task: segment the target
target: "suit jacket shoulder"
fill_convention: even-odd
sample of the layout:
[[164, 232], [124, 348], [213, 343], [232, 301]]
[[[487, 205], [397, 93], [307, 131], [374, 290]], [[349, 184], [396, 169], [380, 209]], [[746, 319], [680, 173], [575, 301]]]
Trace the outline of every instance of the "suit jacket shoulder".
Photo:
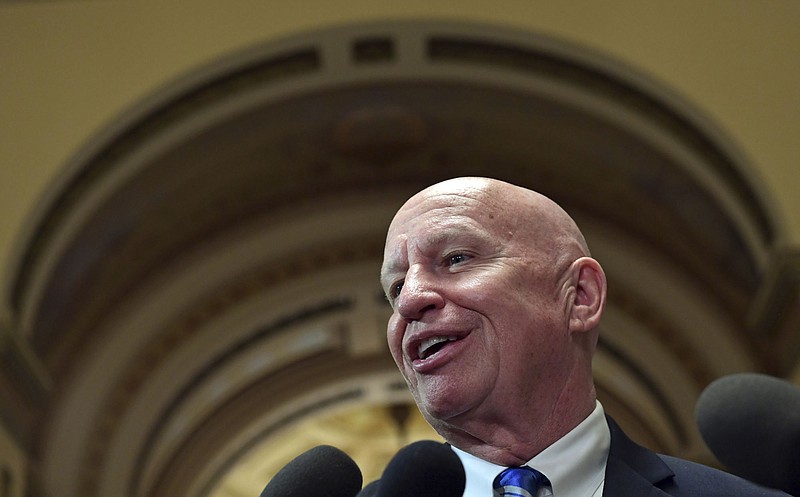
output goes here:
[[608, 420], [611, 433], [611, 443], [607, 465], [603, 496], [612, 497], [654, 497], [658, 496], [697, 497], [788, 497], [786, 493], [760, 486], [752, 482], [722, 471], [700, 464], [674, 457], [657, 454], [633, 442], [609, 416]]

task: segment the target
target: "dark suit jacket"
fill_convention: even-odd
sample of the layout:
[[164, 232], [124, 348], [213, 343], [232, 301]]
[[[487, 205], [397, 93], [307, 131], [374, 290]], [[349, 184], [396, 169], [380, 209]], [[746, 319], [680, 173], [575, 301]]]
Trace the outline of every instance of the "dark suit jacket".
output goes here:
[[787, 496], [788, 494], [763, 487], [733, 475], [699, 464], [673, 457], [657, 454], [633, 442], [612, 419], [608, 418], [611, 435], [611, 443], [607, 465], [603, 497], [662, 497], [666, 496], [685, 497], [753, 497], [757, 496], [770, 497]]
[[[603, 497], [788, 497], [786, 493], [764, 487], [730, 474], [699, 464], [673, 457], [657, 454], [629, 439], [617, 424], [609, 416], [608, 421], [611, 433], [611, 442], [607, 464]], [[377, 481], [366, 486], [357, 497], [371, 497], [379, 495]]]

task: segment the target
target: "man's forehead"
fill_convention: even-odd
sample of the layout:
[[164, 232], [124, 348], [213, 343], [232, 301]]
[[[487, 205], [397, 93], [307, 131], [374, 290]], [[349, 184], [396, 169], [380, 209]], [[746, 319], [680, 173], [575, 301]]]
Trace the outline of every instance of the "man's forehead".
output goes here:
[[457, 180], [446, 181], [422, 191], [407, 201], [396, 214], [388, 228], [386, 252], [401, 239], [407, 244], [407, 237], [412, 237], [412, 242], [429, 245], [453, 238], [469, 228], [476, 231], [494, 231], [506, 229], [517, 215], [509, 217], [510, 203], [502, 200], [499, 195], [489, 195], [490, 183], [479, 178], [466, 178], [465, 181]]
[[437, 251], [451, 245], [458, 245], [463, 249], [476, 249], [482, 247], [487, 250], [501, 241], [494, 233], [491, 226], [486, 226], [470, 216], [456, 214], [451, 216], [446, 215], [442, 216], [420, 217], [413, 218], [411, 226], [397, 227], [387, 238], [382, 269], [383, 274], [405, 270], [408, 264], [409, 252], [426, 254]]
[[384, 252], [384, 256], [380, 272], [380, 277], [382, 284], [386, 284], [385, 279], [396, 273], [404, 271], [407, 264], [407, 245], [405, 236], [398, 238], [394, 243], [387, 242]]
[[418, 224], [427, 223], [436, 223], [444, 225], [453, 223], [459, 217], [478, 219], [484, 215], [492, 213], [498, 209], [498, 205], [485, 195], [483, 191], [471, 190], [458, 192], [442, 191], [422, 192], [408, 201], [397, 213], [390, 226], [389, 231], [405, 230]]
[[491, 209], [474, 200], [456, 197], [454, 202], [439, 197], [429, 202], [424, 202], [414, 207], [400, 211], [391, 224], [387, 234], [387, 249], [392, 245], [400, 242], [418, 245], [430, 245], [443, 242], [462, 235], [467, 231], [488, 230], [492, 228], [484, 221], [486, 217], [494, 218]]

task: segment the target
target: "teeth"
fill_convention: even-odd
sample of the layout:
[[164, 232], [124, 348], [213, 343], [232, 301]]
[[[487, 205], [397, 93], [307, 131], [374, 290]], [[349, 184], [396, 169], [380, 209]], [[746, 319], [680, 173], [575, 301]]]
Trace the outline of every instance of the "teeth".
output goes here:
[[429, 355], [431, 348], [438, 344], [449, 341], [453, 341], [457, 340], [457, 337], [451, 336], [436, 336], [423, 340], [420, 344], [418, 350], [418, 357], [421, 359], [426, 359]]

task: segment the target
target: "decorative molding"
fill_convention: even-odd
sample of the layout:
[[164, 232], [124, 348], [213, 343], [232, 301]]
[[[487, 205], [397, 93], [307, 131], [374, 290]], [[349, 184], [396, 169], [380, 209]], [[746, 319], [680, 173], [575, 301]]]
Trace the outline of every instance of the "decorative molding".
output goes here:
[[791, 375], [797, 367], [800, 356], [800, 248], [788, 248], [775, 251], [758, 293], [755, 298], [747, 325], [747, 331], [756, 343], [761, 344], [770, 360], [767, 365], [769, 373], [783, 377]]
[[[359, 240], [358, 243], [347, 243], [336, 246], [329, 245], [293, 258], [274, 261], [232, 281], [225, 287], [210, 289], [206, 297], [197, 301], [174, 322], [165, 323], [163, 332], [137, 354], [137, 358], [129, 361], [134, 367], [122, 373], [112, 396], [105, 400], [104, 407], [96, 413], [97, 422], [91, 435], [81, 477], [80, 495], [90, 496], [96, 493], [99, 474], [103, 467], [109, 442], [112, 438], [119, 422], [138, 391], [148, 379], [148, 372], [157, 369], [160, 363], [168, 358], [167, 353], [177, 349], [207, 323], [226, 313], [228, 309], [270, 288], [275, 288], [288, 282], [338, 265], [372, 259], [377, 249], [378, 241]], [[345, 301], [337, 303], [330, 303], [286, 317], [251, 333], [247, 341], [263, 338], [267, 334], [274, 334], [292, 324], [321, 312], [346, 309], [351, 305]], [[137, 466], [141, 468], [147, 455], [139, 453]], [[209, 366], [202, 374], [206, 375], [219, 365], [219, 361]], [[246, 343], [240, 343], [237, 347], [245, 347]], [[151, 432], [147, 438], [157, 436]]]
[[161, 96], [140, 112], [131, 112], [129, 120], [119, 125], [117, 131], [102, 143], [91, 146], [83, 154], [91, 156], [89, 160], [80, 155], [69, 168], [73, 173], [58, 190], [47, 210], [43, 215], [22, 256], [11, 293], [11, 308], [20, 313], [21, 304], [20, 300], [25, 293], [32, 267], [45, 250], [52, 232], [57, 231], [70, 211], [123, 159], [176, 124], [187, 119], [199, 110], [244, 90], [320, 70], [320, 64], [318, 48], [297, 48], [266, 59], [254, 60], [249, 64], [232, 71], [220, 72], [214, 76], [189, 83]]
[[[321, 199], [368, 191], [382, 195], [417, 188], [446, 177], [467, 174], [492, 175], [542, 191], [569, 209], [626, 234], [651, 264], [657, 254], [688, 277], [670, 288], [709, 293], [706, 309], [724, 310], [735, 323], [757, 287], [768, 251], [781, 232], [754, 185], [747, 180], [747, 164], [691, 108], [650, 81], [602, 57], [534, 35], [465, 24], [399, 22], [351, 26], [312, 33], [240, 54], [193, 74], [135, 108], [76, 157], [36, 222], [12, 283], [12, 309], [47, 372], [68, 392], [85, 355], [105, 346], [103, 333], [119, 319], [127, 300], [150, 290], [173, 265], [192, 264], [186, 253], [224, 251], [233, 231], [253, 229], [252, 220], [276, 217]], [[99, 493], [114, 436], [134, 425], [123, 423], [153, 373], [213, 320], [255, 295], [341, 265], [381, 258], [383, 233], [370, 233], [308, 241], [298, 254], [274, 259], [256, 255], [247, 274], [231, 274], [226, 283], [203, 286], [204, 295], [148, 329], [160, 333], [141, 348], [134, 348], [113, 373], [115, 384], [107, 397], [93, 397], [99, 406], [93, 415], [75, 494], [90, 497]], [[134, 495], [142, 485], [171, 496], [170, 489], [190, 484], [190, 467], [215, 440], [203, 430], [216, 422], [254, 418], [263, 413], [239, 411], [256, 385], [237, 385], [216, 411], [198, 414], [197, 439], [183, 438], [165, 464], [148, 468], [150, 452], [184, 395], [248, 344], [309, 316], [294, 309], [231, 348], [219, 351], [144, 431], [144, 447], [114, 469], [135, 473], [119, 480]], [[700, 388], [715, 376], [702, 349], [669, 323], [668, 317], [637, 293], [636, 273], [631, 273], [631, 288], [619, 290], [618, 303], [649, 335], [687, 373], [681, 384]], [[797, 263], [793, 261], [762, 287], [764, 305], [752, 335], [785, 346], [799, 320]], [[629, 416], [659, 444], [672, 442], [657, 432], [669, 423], [679, 444], [692, 437], [670, 400], [683, 397], [610, 344], [600, 344], [654, 400], [669, 421], [649, 424], [646, 415], [625, 404]], [[322, 303], [309, 295], [307, 313], [350, 312], [348, 299]], [[319, 369], [335, 363], [345, 373], [347, 353], [338, 353]], [[370, 348], [352, 367], [378, 359]], [[266, 391], [272, 375], [255, 381]], [[291, 366], [275, 373], [290, 381]], [[742, 331], [720, 326], [719, 336]], [[797, 360], [797, 348], [784, 360]]]
[[28, 453], [32, 452], [41, 424], [53, 385], [52, 380], [34, 353], [12, 328], [0, 325], [0, 406], [0, 421], [19, 446], [24, 448]]
[[[210, 114], [256, 93], [294, 81], [304, 83], [280, 96], [288, 100], [314, 95], [335, 81], [339, 88], [359, 86], [368, 92], [371, 84], [379, 91], [387, 78], [387, 69], [400, 80], [414, 75], [435, 85], [459, 80], [494, 92], [507, 80], [509, 88], [532, 97], [570, 100], [566, 95], [536, 95], [537, 84], [562, 89], [616, 108], [610, 115], [642, 120], [663, 137], [673, 140], [671, 153], [693, 155], [703, 171], [681, 170], [708, 190], [704, 214], [710, 217], [712, 209], [737, 209], [734, 230], [754, 259], [738, 268], [737, 274], [753, 273], [760, 262], [760, 251], [774, 241], [776, 228], [764, 204], [745, 175], [744, 166], [707, 131], [705, 123], [657, 85], [602, 57], [531, 34], [494, 30], [484, 26], [452, 24], [399, 22], [395, 23], [358, 25], [310, 34], [266, 48], [255, 49], [194, 74], [131, 112], [101, 142], [88, 147], [69, 168], [73, 173], [66, 177], [41, 217], [19, 262], [11, 293], [12, 310], [20, 314], [39, 265], [55, 233], [69, 222], [69, 216], [90, 192], [104, 189], [99, 186], [114, 169], [134, 167], [125, 160], [149, 148], [168, 132], [208, 118]], [[692, 251], [673, 240], [673, 249], [692, 263]], [[696, 216], [680, 212], [679, 204], [670, 204], [686, 224], [697, 223]], [[708, 229], [716, 225], [713, 216], [704, 224]], [[388, 181], [398, 172], [386, 169]], [[700, 273], [705, 264], [693, 262]], [[687, 192], [676, 183], [675, 192]], [[641, 222], [636, 229], [646, 229], [647, 223]], [[749, 274], [744, 282], [752, 281], [755, 275]], [[701, 225], [692, 231], [702, 233]], [[458, 77], [451, 76], [458, 67]]]

